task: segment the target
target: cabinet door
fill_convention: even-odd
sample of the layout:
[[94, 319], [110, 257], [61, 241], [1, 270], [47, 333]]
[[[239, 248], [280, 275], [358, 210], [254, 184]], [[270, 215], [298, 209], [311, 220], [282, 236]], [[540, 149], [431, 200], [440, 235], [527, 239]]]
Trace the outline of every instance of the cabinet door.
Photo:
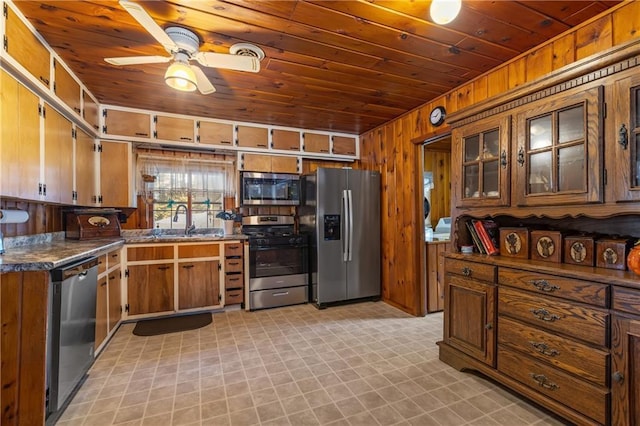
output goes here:
[[240, 156], [241, 160], [239, 165], [241, 169], [245, 171], [264, 172], [271, 172], [271, 157], [267, 155], [257, 154], [244, 153]]
[[233, 124], [222, 123], [203, 121], [199, 121], [198, 126], [199, 132], [198, 141], [203, 144], [233, 146]]
[[158, 115], [159, 116], [155, 116], [156, 126], [155, 138], [165, 140], [184, 142], [194, 142], [194, 121], [190, 119], [177, 118]]
[[306, 152], [320, 153], [324, 153], [328, 154], [330, 151], [330, 142], [329, 135], [322, 134], [306, 133], [306, 132], [302, 134], [304, 139], [303, 150]]
[[610, 182], [614, 185], [615, 195], [615, 201], [640, 201], [640, 77], [636, 74], [631, 77], [626, 78], [617, 82], [614, 87], [614, 101], [607, 104], [613, 104], [616, 123], [608, 132], [608, 140], [617, 142], [611, 145], [615, 153], [615, 161], [611, 166], [607, 166], [607, 172]]
[[294, 174], [298, 173], [298, 168], [299, 160], [297, 157], [277, 156], [273, 156], [271, 159], [271, 171], [275, 173], [292, 173]]
[[179, 309], [187, 309], [218, 305], [220, 301], [220, 280], [219, 261], [215, 260], [214, 261], [182, 262], [178, 263], [179, 289]]
[[101, 148], [100, 157], [100, 190], [102, 198], [101, 202], [103, 206], [114, 207], [127, 207], [131, 206], [131, 181], [130, 177], [131, 149], [129, 143], [115, 142], [111, 142], [102, 140], [100, 143]]
[[575, 204], [602, 202], [603, 168], [602, 139], [602, 87], [595, 87], [588, 90], [561, 96], [539, 102], [517, 116], [517, 147], [514, 155], [516, 159], [516, 176], [514, 188], [514, 196], [518, 205], [523, 206]]
[[237, 126], [237, 130], [238, 146], [242, 147], [261, 148], [268, 148], [268, 129], [248, 126]]
[[50, 54], [48, 50], [19, 18], [5, 2], [5, 40], [4, 49], [10, 55], [42, 84], [47, 88], [50, 88]]
[[73, 200], [73, 150], [72, 127], [71, 122], [54, 109], [48, 105], [45, 105], [45, 178], [43, 192], [47, 201], [54, 202], [59, 202], [67, 204], [72, 204]]
[[103, 133], [111, 135], [116, 135], [136, 137], [149, 138], [150, 136], [150, 115], [145, 113], [140, 113], [116, 110], [109, 109], [105, 109], [103, 113], [105, 117], [105, 125], [103, 128]]
[[510, 166], [508, 161], [509, 157], [510, 129], [510, 116], [490, 118], [455, 130], [452, 136], [452, 164], [462, 164], [460, 170], [453, 170], [455, 183], [452, 188], [456, 192], [454, 199], [458, 201], [458, 206], [465, 207], [498, 206], [508, 206], [510, 201]]
[[129, 306], [129, 315], [145, 314], [159, 312], [172, 311], [174, 307], [174, 268], [173, 263], [168, 263], [164, 264], [142, 265], [128, 265], [129, 274], [127, 286], [127, 303]]
[[39, 98], [19, 83], [3, 70], [0, 70], [0, 98], [1, 102], [0, 113], [1, 120], [0, 131], [0, 195], [16, 197], [33, 200], [39, 199], [40, 168], [40, 115]]
[[83, 108], [82, 115], [85, 120], [97, 131], [99, 130], [99, 124], [98, 105], [91, 97], [87, 92], [83, 91]]
[[487, 364], [495, 367], [495, 319], [496, 313], [495, 309], [496, 289], [494, 285], [484, 282], [448, 273], [445, 277], [445, 300], [444, 339], [449, 345]]
[[357, 151], [356, 150], [356, 138], [354, 137], [333, 136], [332, 139], [333, 146], [332, 150], [333, 154], [342, 155], [355, 156]]
[[83, 206], [89, 206], [94, 204], [96, 184], [96, 161], [94, 147], [94, 139], [78, 128], [76, 130], [76, 140], [75, 144], [76, 150], [76, 183], [75, 187], [76, 193], [76, 204]]
[[278, 129], [274, 129], [272, 132], [272, 148], [274, 149], [283, 150], [300, 151], [300, 132], [283, 130]]
[[59, 98], [79, 115], [81, 114], [80, 104], [81, 90], [80, 86], [70, 73], [54, 58], [54, 81], [53, 88], [55, 93]]
[[107, 306], [108, 300], [107, 277], [105, 276], [98, 280], [97, 286], [96, 303], [96, 313], [95, 336], [95, 343], [94, 348], [97, 349], [107, 337], [108, 331], [108, 308]]
[[612, 401], [612, 419], [611, 424], [620, 425], [640, 425], [640, 318], [625, 317], [614, 315], [612, 323], [612, 379], [611, 383]]
[[108, 290], [108, 328], [109, 332], [113, 330], [121, 318], [122, 312], [121, 289], [121, 269], [117, 268], [109, 273], [107, 282]]

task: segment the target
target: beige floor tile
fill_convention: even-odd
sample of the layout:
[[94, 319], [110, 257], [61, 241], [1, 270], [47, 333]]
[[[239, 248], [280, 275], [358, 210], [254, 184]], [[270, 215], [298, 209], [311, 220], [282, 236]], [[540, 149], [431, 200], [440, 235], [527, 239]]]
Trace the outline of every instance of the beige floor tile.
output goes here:
[[202, 329], [160, 336], [142, 337], [132, 335], [133, 324], [123, 324], [95, 362], [87, 379], [57, 424], [63, 426], [112, 424], [129, 425], [213, 425], [217, 426], [380, 425], [513, 425], [514, 418], [522, 425], [560, 426], [564, 424], [544, 411], [477, 375], [455, 370], [438, 360], [438, 349], [435, 343], [442, 337], [442, 313], [418, 319], [380, 302], [338, 306], [319, 311], [309, 304], [254, 312], [235, 311], [215, 313], [213, 323]]

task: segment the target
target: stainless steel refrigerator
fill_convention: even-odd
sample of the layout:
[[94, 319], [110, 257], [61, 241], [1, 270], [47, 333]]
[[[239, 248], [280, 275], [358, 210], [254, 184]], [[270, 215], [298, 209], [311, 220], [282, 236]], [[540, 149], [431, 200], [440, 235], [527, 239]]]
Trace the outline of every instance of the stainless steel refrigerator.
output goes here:
[[303, 176], [303, 197], [299, 209], [300, 231], [310, 235], [311, 285], [311, 301], [321, 308], [328, 304], [363, 299], [379, 299], [381, 294], [380, 269], [380, 172], [346, 169], [321, 168], [314, 172]]

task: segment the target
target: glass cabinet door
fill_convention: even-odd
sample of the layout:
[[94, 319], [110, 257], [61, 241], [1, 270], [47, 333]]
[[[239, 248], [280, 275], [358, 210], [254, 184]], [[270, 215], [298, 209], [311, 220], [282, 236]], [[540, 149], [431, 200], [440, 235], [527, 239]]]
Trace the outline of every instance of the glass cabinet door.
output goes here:
[[516, 178], [514, 193], [518, 205], [545, 205], [596, 202], [602, 202], [602, 159], [601, 124], [602, 118], [600, 113], [602, 88], [597, 87], [592, 89], [571, 95], [541, 101], [518, 115], [518, 145], [516, 157]]
[[613, 143], [610, 146], [614, 152], [615, 160], [615, 167], [608, 168], [609, 181], [613, 184], [615, 192], [614, 199], [618, 201], [640, 201], [640, 76], [636, 75], [616, 82], [614, 93], [617, 107], [614, 128], [607, 132]]
[[508, 160], [509, 128], [510, 116], [487, 119], [461, 128], [454, 131], [453, 139], [459, 148], [454, 149], [454, 155], [460, 153], [461, 157], [459, 163], [454, 159], [455, 164], [462, 164], [460, 184], [456, 189], [457, 193], [456, 199], [459, 206], [504, 206], [509, 204], [509, 167]]

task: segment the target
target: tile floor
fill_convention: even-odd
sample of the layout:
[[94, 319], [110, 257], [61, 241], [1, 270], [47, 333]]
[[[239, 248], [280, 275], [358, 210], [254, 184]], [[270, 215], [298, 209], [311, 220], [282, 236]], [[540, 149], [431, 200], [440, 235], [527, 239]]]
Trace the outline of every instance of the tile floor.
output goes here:
[[442, 336], [442, 313], [419, 318], [413, 317], [382, 302], [368, 302], [319, 310], [309, 304], [254, 312], [234, 311], [213, 314], [213, 324], [197, 330], [150, 337], [132, 335], [134, 324], [123, 324], [89, 372], [89, 376], [58, 422], [58, 426], [77, 425], [335, 425], [558, 425], [562, 423], [493, 384], [472, 374], [459, 372], [439, 361], [436, 343]]

